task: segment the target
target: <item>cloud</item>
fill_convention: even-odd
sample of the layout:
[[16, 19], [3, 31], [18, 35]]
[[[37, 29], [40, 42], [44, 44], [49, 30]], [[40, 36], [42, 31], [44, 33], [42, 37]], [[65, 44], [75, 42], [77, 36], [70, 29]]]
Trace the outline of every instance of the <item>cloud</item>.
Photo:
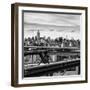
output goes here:
[[44, 13], [37, 13], [25, 12], [24, 15], [24, 23], [30, 24], [29, 25], [33, 23], [42, 24], [50, 25], [63, 26], [76, 26], [80, 25], [80, 15], [76, 15], [75, 13], [75, 15], [69, 14], [58, 14]]
[[25, 12], [24, 15], [24, 37], [28, 37], [29, 35], [29, 37], [34, 36], [37, 34], [37, 30], [39, 30], [41, 34], [41, 36], [47, 36], [47, 37], [49, 36], [53, 38], [60, 37], [58, 36], [66, 37], [67, 34], [69, 38], [73, 37], [78, 38], [80, 38], [80, 15], [68, 14], [57, 14], [51, 13], [53, 14], [49, 13], [38, 13], [32, 12], [34, 13], [30, 12]]

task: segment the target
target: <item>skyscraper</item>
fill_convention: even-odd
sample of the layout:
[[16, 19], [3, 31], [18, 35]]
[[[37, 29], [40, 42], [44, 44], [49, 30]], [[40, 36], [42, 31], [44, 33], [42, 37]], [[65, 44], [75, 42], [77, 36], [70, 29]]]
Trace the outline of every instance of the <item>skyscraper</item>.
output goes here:
[[37, 36], [38, 41], [40, 38], [40, 33], [38, 29]]
[[38, 29], [37, 36], [37, 41], [39, 45], [40, 43], [40, 33]]

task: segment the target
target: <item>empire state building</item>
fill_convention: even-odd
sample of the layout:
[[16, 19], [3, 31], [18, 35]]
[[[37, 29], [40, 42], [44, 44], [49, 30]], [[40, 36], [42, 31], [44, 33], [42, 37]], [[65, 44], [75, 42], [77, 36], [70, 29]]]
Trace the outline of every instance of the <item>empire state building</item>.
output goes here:
[[38, 29], [37, 35], [37, 39], [40, 40], [40, 33]]
[[40, 43], [40, 33], [38, 29], [37, 36], [37, 41], [39, 45]]

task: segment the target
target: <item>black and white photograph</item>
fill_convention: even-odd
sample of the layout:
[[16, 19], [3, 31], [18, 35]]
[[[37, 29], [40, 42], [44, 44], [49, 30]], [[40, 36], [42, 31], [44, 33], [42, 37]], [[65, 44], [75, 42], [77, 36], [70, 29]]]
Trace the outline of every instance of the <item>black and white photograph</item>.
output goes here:
[[50, 85], [58, 84], [81, 83], [86, 83], [87, 81], [87, 31], [87, 7], [66, 6], [53, 5], [33, 4], [27, 4], [17, 3], [13, 5], [12, 6], [12, 33], [12, 60], [11, 64], [12, 80], [12, 85], [15, 86], [27, 86]]
[[81, 40], [80, 33], [80, 18], [81, 14], [64, 13], [60, 12], [59, 13], [47, 12], [23, 11], [23, 17], [24, 35], [24, 57], [24, 77], [40, 77], [45, 76], [43, 77], [61, 76], [78, 75], [80, 75], [80, 60], [81, 62], [80, 53], [80, 44]]

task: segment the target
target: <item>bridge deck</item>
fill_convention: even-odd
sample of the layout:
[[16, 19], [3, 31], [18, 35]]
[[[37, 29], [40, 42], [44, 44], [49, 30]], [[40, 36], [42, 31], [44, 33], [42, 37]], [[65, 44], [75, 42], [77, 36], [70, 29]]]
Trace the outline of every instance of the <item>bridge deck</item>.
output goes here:
[[51, 46], [24, 46], [24, 48], [36, 48], [41, 49], [39, 48], [44, 49], [54, 49], [52, 48], [57, 49], [74, 49], [79, 50], [81, 48], [75, 47], [63, 47]]
[[25, 70], [25, 76], [24, 74], [25, 77], [39, 75], [37, 74], [48, 72], [46, 71], [51, 71], [59, 69], [63, 69], [76, 66], [80, 66], [80, 60], [78, 59], [76, 60], [70, 60], [57, 62], [49, 64], [41, 65], [33, 67], [29, 67], [26, 69]]
[[[80, 53], [80, 48], [74, 47], [52, 47], [38, 46], [24, 46], [24, 48], [28, 48], [24, 51], [24, 54], [25, 56], [29, 54], [37, 54], [46, 52], [49, 53], [53, 53], [51, 52], [56, 53], [56, 52], [63, 53]], [[30, 48], [30, 49], [29, 50], [29, 48]]]

